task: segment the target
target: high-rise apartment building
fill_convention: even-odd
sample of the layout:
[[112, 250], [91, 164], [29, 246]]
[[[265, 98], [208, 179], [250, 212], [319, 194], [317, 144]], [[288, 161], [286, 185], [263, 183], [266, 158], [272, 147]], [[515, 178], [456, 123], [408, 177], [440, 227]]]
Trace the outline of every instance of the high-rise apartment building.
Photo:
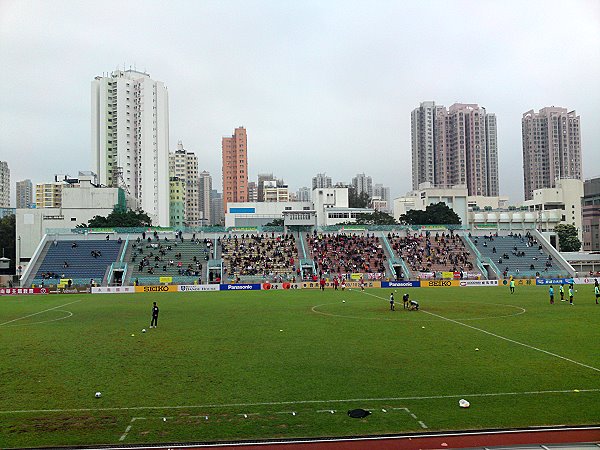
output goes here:
[[386, 187], [381, 184], [375, 184], [373, 190], [373, 197], [378, 197], [382, 200], [387, 202], [388, 205], [391, 205], [391, 201], [390, 188]]
[[214, 188], [211, 192], [211, 204], [210, 219], [212, 225], [224, 225], [224, 207], [223, 194], [218, 192]]
[[44, 183], [36, 184], [36, 197], [35, 202], [36, 208], [58, 208], [62, 207], [62, 192], [64, 183], [56, 181], [51, 183]]
[[198, 182], [198, 161], [195, 154], [184, 149], [181, 141], [179, 141], [175, 152], [169, 154], [169, 170], [171, 178], [175, 177], [185, 185], [185, 209], [183, 222], [185, 226], [192, 227], [200, 225]]
[[203, 171], [199, 173], [198, 188], [198, 195], [199, 203], [198, 205], [201, 223], [204, 226], [212, 224], [211, 217], [211, 202], [212, 182], [212, 178], [209, 172]]
[[248, 202], [257, 202], [258, 200], [258, 187], [256, 182], [252, 181], [248, 183]]
[[523, 160], [524, 180], [524, 194], [526, 200], [532, 199], [534, 190], [538, 189], [555, 187], [557, 179], [577, 179], [582, 180], [581, 137], [580, 130], [580, 118], [575, 111], [569, 111], [565, 108], [555, 106], [543, 108], [537, 113], [531, 110], [523, 114], [522, 125]]
[[308, 202], [312, 201], [312, 192], [310, 188], [306, 187], [303, 187], [299, 188], [296, 194], [296, 201], [303, 201]]
[[446, 188], [455, 185], [467, 185], [468, 195], [499, 196], [496, 116], [475, 104], [454, 104], [448, 109], [433, 102], [424, 102], [411, 112], [412, 168], [412, 182], [414, 190], [418, 189], [419, 184], [427, 182], [436, 187]]
[[170, 178], [170, 227], [182, 227], [187, 226], [186, 221], [186, 194], [187, 192], [185, 179], [184, 181], [175, 176]]
[[92, 82], [91, 90], [92, 98], [92, 169], [98, 176], [98, 180], [101, 185], [121, 187], [134, 197], [139, 207], [150, 216], [155, 226], [169, 226], [170, 183], [169, 178], [169, 126], [168, 93], [164, 83], [150, 78], [149, 74], [132, 70], [117, 70], [106, 76], [97, 76]]
[[332, 181], [331, 177], [327, 177], [325, 173], [319, 173], [314, 177], [312, 179], [312, 189], [321, 188], [331, 188], [332, 186]]
[[247, 136], [245, 128], [239, 127], [234, 130], [234, 134], [230, 137], [222, 137], [222, 164], [223, 186], [223, 210], [227, 212], [227, 202], [246, 202], [248, 198], [248, 171], [247, 148]]
[[264, 202], [265, 200], [264, 190], [265, 186], [265, 182], [270, 182], [276, 179], [272, 173], [260, 173], [257, 177], [257, 202]]
[[30, 208], [33, 203], [33, 187], [32, 183], [30, 179], [20, 181], [16, 182], [16, 208]]
[[0, 161], [0, 208], [10, 208], [10, 171], [8, 165], [8, 163], [4, 161]]
[[357, 196], [362, 194], [363, 192], [367, 194], [369, 198], [373, 197], [373, 190], [372, 177], [366, 175], [364, 173], [358, 174], [352, 178], [352, 185], [354, 188]]

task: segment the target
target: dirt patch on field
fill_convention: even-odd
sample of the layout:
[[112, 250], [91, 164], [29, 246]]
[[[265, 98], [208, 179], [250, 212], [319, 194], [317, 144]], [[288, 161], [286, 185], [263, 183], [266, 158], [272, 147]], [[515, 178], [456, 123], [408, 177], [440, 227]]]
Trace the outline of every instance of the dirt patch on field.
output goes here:
[[6, 428], [9, 433], [27, 433], [31, 432], [42, 433], [85, 429], [87, 430], [102, 429], [108, 427], [117, 425], [117, 419], [112, 416], [56, 416], [54, 417], [49, 417], [25, 419], [14, 425], [7, 425]]

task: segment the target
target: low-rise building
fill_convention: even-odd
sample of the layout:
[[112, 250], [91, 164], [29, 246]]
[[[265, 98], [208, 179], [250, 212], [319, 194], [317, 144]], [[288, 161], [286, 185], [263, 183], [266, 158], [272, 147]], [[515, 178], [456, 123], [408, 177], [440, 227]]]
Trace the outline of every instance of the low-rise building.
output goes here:
[[600, 251], [600, 177], [584, 181], [584, 194], [582, 200], [582, 249], [585, 251]]
[[119, 188], [98, 187], [94, 182], [96, 176], [90, 175], [80, 175], [79, 179], [69, 179], [70, 183], [65, 183], [61, 189], [61, 202], [59, 207], [34, 209], [16, 209], [17, 260], [20, 265], [26, 265], [34, 253], [39, 243], [44, 235], [58, 233], [62, 230], [71, 230], [83, 223], [87, 224], [94, 216], [108, 216], [115, 207], [126, 208], [134, 202], [133, 198], [128, 199], [123, 189]]

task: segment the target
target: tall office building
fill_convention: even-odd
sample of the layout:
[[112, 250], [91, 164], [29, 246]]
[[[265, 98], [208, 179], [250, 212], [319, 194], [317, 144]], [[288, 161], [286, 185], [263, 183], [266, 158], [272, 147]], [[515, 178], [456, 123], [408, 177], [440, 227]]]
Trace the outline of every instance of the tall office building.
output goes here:
[[33, 203], [33, 187], [32, 183], [30, 179], [20, 181], [16, 182], [16, 208], [30, 208]]
[[557, 180], [565, 178], [582, 180], [580, 118], [575, 111], [569, 111], [565, 108], [555, 106], [543, 108], [537, 113], [531, 110], [523, 114], [522, 125], [523, 160], [524, 180], [524, 194], [526, 200], [532, 199], [534, 190], [538, 189], [555, 187]]
[[372, 177], [366, 175], [364, 173], [358, 174], [352, 178], [352, 185], [355, 189], [356, 195], [361, 195], [364, 191], [369, 197], [369, 198], [373, 197], [373, 190]]
[[411, 112], [412, 168], [412, 179], [413, 189], [418, 189], [419, 184], [428, 182], [437, 187], [449, 187], [455, 185], [467, 185], [468, 195], [499, 196], [496, 116], [475, 104], [454, 104], [448, 109], [433, 102], [424, 102]]
[[245, 128], [239, 127], [234, 130], [234, 134], [230, 137], [222, 137], [222, 165], [223, 187], [223, 211], [227, 211], [227, 202], [246, 202], [248, 198], [248, 171], [247, 148], [247, 136]]
[[332, 181], [331, 177], [327, 177], [325, 173], [319, 173], [314, 177], [312, 179], [312, 189], [319, 188], [331, 188], [332, 186]]
[[0, 161], [0, 208], [10, 208], [10, 171], [7, 162], [3, 161]]
[[199, 175], [198, 186], [198, 194], [199, 202], [198, 206], [199, 210], [201, 225], [205, 226], [213, 224], [211, 220], [211, 202], [212, 180], [210, 173], [206, 171], [202, 171]]
[[198, 185], [198, 161], [195, 154], [184, 149], [181, 141], [179, 141], [175, 152], [169, 154], [169, 166], [170, 178], [175, 177], [185, 185], [185, 209], [183, 222], [185, 226], [192, 227], [200, 225]]
[[137, 206], [149, 215], [156, 226], [169, 226], [170, 185], [169, 174], [169, 126], [168, 93], [164, 83], [150, 78], [149, 74], [132, 70], [117, 70], [106, 76], [97, 76], [92, 82], [91, 90], [92, 98], [92, 169], [98, 176], [98, 180], [101, 185], [122, 187], [136, 199]]

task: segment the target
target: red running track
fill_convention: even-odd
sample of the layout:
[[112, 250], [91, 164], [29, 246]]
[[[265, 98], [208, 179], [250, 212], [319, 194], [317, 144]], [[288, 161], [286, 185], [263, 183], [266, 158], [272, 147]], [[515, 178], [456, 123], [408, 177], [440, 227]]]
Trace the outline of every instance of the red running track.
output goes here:
[[[392, 450], [448, 449], [482, 447], [553, 444], [600, 443], [600, 426], [591, 426], [576, 428], [543, 428], [536, 430], [511, 430], [476, 432], [458, 432], [422, 435], [406, 435], [378, 437], [328, 439], [309, 441], [273, 441], [260, 443], [214, 444], [205, 444], [195, 445], [185, 444], [162, 447], [136, 447], [140, 449], [166, 450], [171, 449], [191, 450], [201, 448], [208, 448], [226, 450], [286, 449], [291, 450], [344, 450], [349, 449]], [[135, 446], [128, 446], [130, 450]]]

